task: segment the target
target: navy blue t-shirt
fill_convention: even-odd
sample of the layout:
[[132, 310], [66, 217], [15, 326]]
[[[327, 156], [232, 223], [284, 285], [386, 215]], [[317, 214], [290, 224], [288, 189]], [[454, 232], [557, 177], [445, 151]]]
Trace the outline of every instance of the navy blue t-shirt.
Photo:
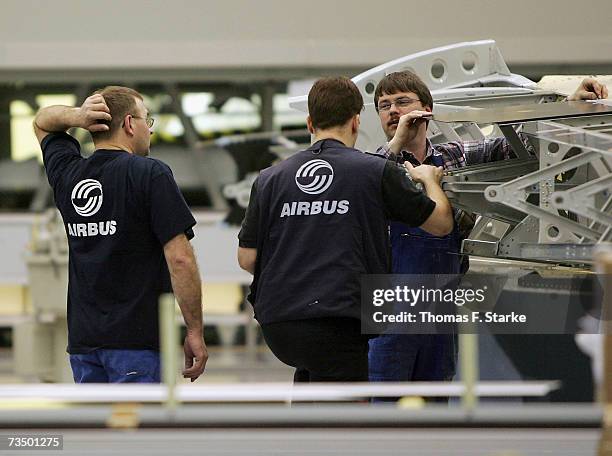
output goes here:
[[257, 256], [249, 300], [254, 305], [255, 317], [262, 325], [283, 321], [337, 317], [360, 318], [360, 277], [365, 274], [384, 274], [390, 272], [388, 221], [398, 219], [412, 226], [422, 225], [435, 209], [435, 203], [416, 187], [396, 164], [362, 152], [333, 139], [325, 139], [281, 162], [262, 171], [253, 186], [243, 225], [238, 237], [240, 247], [257, 249]]
[[158, 300], [160, 294], [171, 291], [170, 278], [162, 246], [183, 232], [190, 240], [193, 236], [192, 228], [196, 223], [167, 165], [156, 159], [137, 156], [121, 150], [96, 150], [90, 158], [81, 157], [79, 142], [66, 133], [52, 133], [44, 138], [41, 145], [46, 173], [64, 222], [69, 244], [68, 327], [69, 335], [68, 352], [72, 354], [86, 353], [98, 348], [139, 349], [159, 349]]

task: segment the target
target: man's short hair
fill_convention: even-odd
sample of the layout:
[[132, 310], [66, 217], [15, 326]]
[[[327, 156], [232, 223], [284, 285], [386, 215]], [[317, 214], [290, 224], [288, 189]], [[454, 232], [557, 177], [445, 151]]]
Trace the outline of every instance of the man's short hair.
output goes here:
[[144, 100], [142, 95], [135, 90], [127, 87], [117, 86], [109, 86], [95, 91], [94, 94], [101, 94], [109, 108], [112, 119], [111, 121], [102, 121], [110, 126], [109, 130], [101, 132], [92, 132], [91, 134], [94, 141], [101, 140], [106, 140], [112, 137], [121, 127], [124, 117], [128, 114], [135, 115], [136, 103], [136, 99]]
[[401, 92], [411, 92], [417, 95], [423, 106], [433, 108], [433, 99], [430, 91], [423, 81], [414, 72], [407, 71], [394, 72], [387, 75], [380, 80], [376, 87], [374, 97], [374, 105], [378, 113], [378, 99], [383, 95], [390, 95]]
[[311, 89], [308, 96], [308, 109], [312, 124], [315, 129], [326, 129], [344, 125], [354, 116], [360, 113], [363, 108], [363, 98], [356, 85], [349, 79], [345, 77], [328, 77], [317, 80], [314, 84]]

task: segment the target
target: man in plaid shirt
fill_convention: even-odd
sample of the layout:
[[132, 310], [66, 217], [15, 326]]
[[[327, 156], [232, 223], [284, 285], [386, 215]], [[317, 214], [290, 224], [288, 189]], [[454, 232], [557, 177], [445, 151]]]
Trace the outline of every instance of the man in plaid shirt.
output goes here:
[[[403, 71], [390, 74], [381, 79], [375, 90], [374, 103], [388, 142], [377, 149], [376, 154], [399, 163], [409, 161], [415, 166], [426, 164], [452, 169], [474, 164], [507, 159], [513, 155], [512, 149], [505, 138], [494, 138], [481, 141], [454, 142], [433, 145], [427, 137], [427, 124], [432, 115], [433, 99], [428, 88], [415, 73]], [[385, 334], [370, 340], [369, 361], [370, 381], [450, 381], [455, 374], [457, 353], [456, 334], [413, 335], [409, 334]], [[413, 228], [394, 222], [389, 226], [392, 249], [392, 272], [396, 274], [461, 274], [467, 272], [468, 262], [460, 253], [461, 241], [466, 238], [473, 226], [474, 219], [471, 214], [457, 210], [455, 214], [455, 227], [452, 233], [443, 237], [435, 237], [418, 228]], [[588, 77], [568, 100], [607, 98], [607, 87]]]

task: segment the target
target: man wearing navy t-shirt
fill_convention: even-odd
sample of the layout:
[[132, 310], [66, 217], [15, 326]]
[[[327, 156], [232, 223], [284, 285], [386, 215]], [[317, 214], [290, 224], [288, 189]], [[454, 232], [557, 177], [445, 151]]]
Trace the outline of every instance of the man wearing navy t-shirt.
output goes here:
[[[161, 293], [174, 291], [188, 329], [184, 343], [185, 361], [184, 377], [195, 381], [203, 372], [208, 356], [203, 336], [200, 277], [190, 240], [193, 236], [192, 228], [196, 223], [175, 182], [170, 168], [160, 161], [148, 157], [152, 120], [139, 93], [126, 87], [109, 86], [88, 97], [81, 107], [53, 106], [41, 109], [34, 120], [34, 130], [41, 145], [46, 173], [64, 222], [69, 244], [68, 327], [68, 350], [75, 383], [160, 382], [158, 302]], [[65, 132], [71, 127], [80, 127], [91, 132], [96, 150], [89, 158], [81, 157], [79, 142]]]

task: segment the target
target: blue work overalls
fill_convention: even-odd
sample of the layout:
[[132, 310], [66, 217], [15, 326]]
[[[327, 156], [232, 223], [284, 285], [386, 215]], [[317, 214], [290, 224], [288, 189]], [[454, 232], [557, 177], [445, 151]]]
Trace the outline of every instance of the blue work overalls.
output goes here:
[[[455, 373], [457, 354], [457, 343], [456, 334], [433, 334], [429, 335], [409, 334], [384, 334], [370, 340], [369, 355], [369, 381], [444, 381], [452, 379]], [[462, 258], [459, 254], [461, 241], [456, 223], [452, 233], [444, 237], [436, 237], [417, 227], [413, 228], [398, 222], [390, 222], [390, 236], [392, 251], [392, 273], [397, 274], [460, 274]], [[443, 166], [442, 155], [433, 155], [431, 165]]]

